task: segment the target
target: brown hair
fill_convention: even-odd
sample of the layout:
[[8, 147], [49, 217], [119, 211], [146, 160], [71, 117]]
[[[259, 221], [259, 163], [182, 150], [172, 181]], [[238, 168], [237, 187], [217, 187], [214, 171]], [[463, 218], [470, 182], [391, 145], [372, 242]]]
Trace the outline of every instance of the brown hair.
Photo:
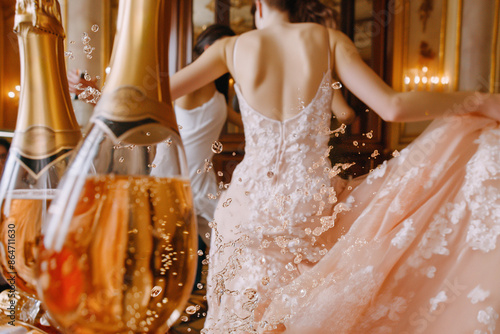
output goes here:
[[335, 29], [338, 17], [338, 13], [332, 8], [322, 3], [318, 0], [263, 0], [271, 7], [288, 13], [290, 21], [294, 23], [305, 22], [312, 22], [324, 25]]

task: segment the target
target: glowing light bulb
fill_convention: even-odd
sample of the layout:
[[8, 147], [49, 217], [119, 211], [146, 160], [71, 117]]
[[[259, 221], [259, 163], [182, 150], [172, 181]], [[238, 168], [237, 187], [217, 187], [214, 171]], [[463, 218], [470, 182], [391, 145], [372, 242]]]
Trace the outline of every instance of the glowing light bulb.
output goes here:
[[8, 97], [11, 98], [11, 99], [15, 97], [15, 93], [11, 91], [9, 92], [8, 93]]
[[21, 88], [21, 86], [20, 85], [16, 85], [15, 88], [16, 91], [20, 92]]

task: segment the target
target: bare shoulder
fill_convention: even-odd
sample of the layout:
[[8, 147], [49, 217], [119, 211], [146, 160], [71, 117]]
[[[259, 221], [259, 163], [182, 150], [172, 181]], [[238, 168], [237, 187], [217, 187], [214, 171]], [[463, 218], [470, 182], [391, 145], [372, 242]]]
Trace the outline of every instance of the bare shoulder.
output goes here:
[[329, 29], [330, 39], [330, 44], [332, 48], [333, 53], [336, 57], [345, 57], [343, 58], [357, 57], [359, 54], [358, 50], [351, 39], [347, 35], [342, 32], [337, 30]]
[[328, 28], [328, 29], [331, 45], [335, 47], [336, 45], [343, 44], [353, 44], [352, 40], [344, 33], [338, 30], [333, 30], [335, 29]]

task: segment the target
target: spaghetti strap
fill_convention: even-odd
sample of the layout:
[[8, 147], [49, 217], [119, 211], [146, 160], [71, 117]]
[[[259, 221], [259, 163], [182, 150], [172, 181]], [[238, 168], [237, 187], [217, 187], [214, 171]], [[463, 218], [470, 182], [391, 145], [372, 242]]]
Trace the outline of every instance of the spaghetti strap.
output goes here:
[[[327, 41], [328, 49], [327, 47], [328, 59], [328, 70], [330, 73], [331, 69], [331, 56], [330, 41], [330, 37], [328, 29], [326, 30], [327, 34]], [[234, 62], [233, 60], [233, 64], [234, 66]]]
[[237, 43], [239, 39], [239, 36], [237, 36], [233, 46], [233, 71], [235, 75], [233, 76], [236, 77], [236, 69], [235, 62], [236, 58], [235, 56]]

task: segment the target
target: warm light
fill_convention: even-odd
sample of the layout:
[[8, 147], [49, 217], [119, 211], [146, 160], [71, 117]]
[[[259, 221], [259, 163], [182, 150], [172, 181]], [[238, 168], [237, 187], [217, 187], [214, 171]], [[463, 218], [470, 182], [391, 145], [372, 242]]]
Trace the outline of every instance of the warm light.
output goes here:
[[441, 83], [444, 85], [449, 84], [449, 78], [446, 76], [441, 78]]
[[10, 98], [14, 98], [15, 97], [15, 93], [11, 91], [9, 92], [8, 93], [8, 97]]
[[420, 77], [419, 76], [415, 76], [414, 81], [415, 84], [419, 84], [420, 82]]
[[411, 80], [409, 76], [405, 76], [404, 81], [404, 83], [408, 85], [409, 83], [410, 85]]
[[422, 77], [422, 82], [423, 84], [427, 84], [428, 80], [428, 78], [426, 77]]
[[428, 67], [424, 66], [422, 69], [423, 72], [426, 73], [428, 72]]
[[20, 92], [21, 88], [21, 86], [20, 85], [16, 85], [15, 88], [16, 91]]
[[111, 70], [112, 69], [108, 66], [107, 68], [106, 66], [105, 73], [108, 74], [109, 74]]
[[439, 77], [435, 76], [432, 76], [430, 80], [432, 84], [438, 84], [439, 82]]

